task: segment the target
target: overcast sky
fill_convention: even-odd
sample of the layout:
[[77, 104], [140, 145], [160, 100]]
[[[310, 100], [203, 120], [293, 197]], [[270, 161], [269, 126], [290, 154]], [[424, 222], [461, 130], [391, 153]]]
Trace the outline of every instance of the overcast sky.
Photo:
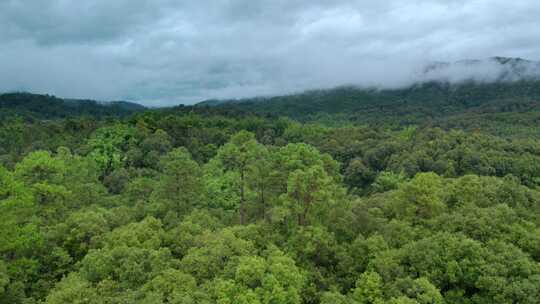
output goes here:
[[68, 97], [107, 100], [131, 100], [154, 106], [196, 102], [207, 98], [230, 98], [281, 94], [345, 84], [393, 87], [409, 83], [417, 77], [418, 68], [429, 61], [448, 61], [496, 56], [522, 57], [535, 60], [540, 59], [540, 0], [313, 0], [183, 0], [0, 0], [0, 91], [22, 90]]

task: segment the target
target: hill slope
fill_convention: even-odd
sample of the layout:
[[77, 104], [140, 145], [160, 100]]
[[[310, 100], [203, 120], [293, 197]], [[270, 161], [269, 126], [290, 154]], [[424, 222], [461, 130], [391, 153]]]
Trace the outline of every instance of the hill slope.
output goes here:
[[40, 119], [48, 119], [87, 115], [96, 117], [117, 116], [123, 116], [147, 109], [139, 104], [121, 101], [116, 102], [102, 103], [92, 100], [64, 99], [58, 98], [54, 96], [26, 93], [7, 93], [5, 94], [0, 94], [0, 118], [4, 118], [10, 116], [15, 116], [30, 117]]
[[214, 104], [202, 103], [198, 106], [213, 105], [224, 107], [233, 107], [252, 112], [267, 114], [283, 115], [301, 119], [305, 119], [310, 116], [322, 113], [333, 114], [345, 114], [350, 118], [356, 120], [365, 120], [391, 118], [401, 118], [405, 115], [413, 115], [421, 119], [429, 117], [437, 117], [450, 115], [472, 110], [499, 111], [507, 111], [513, 109], [530, 109], [538, 107], [540, 99], [540, 81], [520, 81], [518, 82], [476, 83], [472, 82], [455, 85], [433, 82], [416, 85], [404, 89], [388, 90], [364, 89], [352, 87], [343, 87], [327, 90], [318, 90], [310, 91], [299, 94], [265, 98], [248, 99]]
[[[284, 116], [305, 122], [316, 121], [331, 124], [345, 124], [349, 123], [379, 127], [394, 127], [410, 125], [427, 126], [438, 126], [445, 129], [458, 128], [468, 130], [478, 130], [500, 136], [531, 137], [540, 138], [540, 81], [520, 81], [480, 84], [471, 82], [458, 85], [453, 85], [442, 83], [427, 83], [397, 90], [369, 90], [350, 87], [344, 87], [327, 90], [311, 91], [299, 94], [261, 99], [251, 99], [221, 103], [211, 107], [222, 111], [245, 112], [277, 117]], [[204, 109], [210, 105], [201, 104], [197, 106]]]
[[243, 111], [280, 116], [286, 116], [306, 121], [322, 115], [339, 115], [340, 119], [369, 124], [373, 123], [390, 122], [401, 124], [416, 124], [435, 119], [448, 118], [456, 115], [517, 112], [530, 112], [540, 110], [540, 63], [517, 58], [494, 57], [483, 61], [477, 60], [465, 60], [452, 63], [438, 62], [425, 67], [418, 78], [418, 83], [399, 89], [375, 89], [346, 86], [325, 90], [314, 90], [301, 93], [267, 98], [261, 97], [237, 100], [210, 100], [202, 102], [198, 106], [213, 106], [236, 109]]

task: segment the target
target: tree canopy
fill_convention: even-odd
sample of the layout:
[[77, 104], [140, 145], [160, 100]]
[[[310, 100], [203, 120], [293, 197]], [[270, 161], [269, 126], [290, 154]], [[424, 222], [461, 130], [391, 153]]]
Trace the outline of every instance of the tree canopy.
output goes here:
[[[11, 117], [0, 122], [0, 303], [26, 304], [95, 303], [245, 303], [438, 304], [537, 303], [540, 296], [540, 141], [523, 129], [512, 136], [497, 119], [479, 121], [491, 127], [480, 130], [446, 125], [403, 124], [395, 119], [381, 120], [379, 127], [362, 123], [343, 123], [341, 116], [325, 116], [276, 118], [226, 106], [214, 108], [200, 107], [145, 111], [124, 118], [76, 117], [48, 119]], [[460, 103], [465, 87], [451, 95]], [[528, 124], [531, 113], [526, 111], [520, 124]], [[259, 113], [277, 105], [262, 104]]]

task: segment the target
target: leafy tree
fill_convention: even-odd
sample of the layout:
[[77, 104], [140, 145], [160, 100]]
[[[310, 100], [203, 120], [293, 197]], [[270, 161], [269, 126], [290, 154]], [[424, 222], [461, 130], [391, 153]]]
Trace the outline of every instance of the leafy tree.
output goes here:
[[383, 171], [376, 177], [375, 182], [371, 186], [375, 192], [384, 192], [397, 189], [400, 185], [402, 183], [406, 181], [406, 177], [401, 174], [397, 174], [390, 171]]
[[242, 225], [247, 223], [247, 194], [248, 176], [249, 172], [264, 152], [264, 148], [259, 144], [257, 142], [253, 134], [248, 132], [239, 132], [230, 139], [229, 143], [220, 148], [216, 157], [225, 170], [237, 174], [238, 181], [237, 181], [239, 201], [238, 203], [239, 221]]
[[352, 297], [356, 302], [363, 304], [373, 304], [384, 303], [383, 298], [383, 285], [382, 278], [375, 272], [367, 272], [362, 274], [356, 283], [356, 287], [353, 292]]
[[81, 260], [91, 248], [97, 246], [101, 239], [109, 230], [109, 224], [105, 215], [106, 211], [102, 209], [95, 210], [79, 211], [70, 214], [66, 221], [57, 225], [52, 233], [50, 237], [57, 240], [61, 245], [65, 249], [69, 252], [71, 256], [77, 260]]
[[90, 282], [85, 280], [76, 274], [70, 274], [67, 278], [61, 281], [57, 286], [48, 296], [46, 300], [46, 304], [60, 304], [64, 303], [89, 304], [94, 304], [103, 303], [103, 298], [99, 294], [97, 289], [92, 287]]
[[230, 279], [219, 279], [214, 282], [213, 292], [216, 302], [221, 303], [301, 303], [301, 290], [304, 283], [304, 278], [301, 272], [295, 265], [294, 261], [275, 248], [271, 248], [267, 253], [269, 257], [265, 258], [254, 256], [245, 256], [240, 258], [238, 264], [234, 273], [234, 277]]
[[127, 159], [125, 154], [134, 139], [134, 129], [121, 124], [112, 127], [99, 128], [88, 142], [90, 150], [89, 156], [97, 163], [101, 171], [101, 178], [103, 178], [116, 169], [121, 168]]
[[144, 295], [144, 302], [155, 303], [175, 303], [179, 304], [184, 303], [194, 303], [197, 296], [197, 283], [193, 277], [175, 269], [168, 269], [145, 284], [141, 290]]
[[418, 175], [410, 181], [400, 186], [398, 190], [394, 194], [394, 200], [391, 206], [391, 210], [398, 218], [407, 219], [415, 221], [434, 217], [442, 213], [446, 207], [443, 189], [442, 179], [437, 175], [433, 173], [423, 173]]
[[197, 237], [195, 241], [195, 246], [191, 247], [181, 261], [181, 265], [183, 270], [192, 275], [198, 280], [206, 280], [214, 278], [223, 272], [229, 263], [237, 263], [238, 257], [253, 254], [255, 250], [252, 243], [237, 237], [233, 233], [230, 229], [225, 229], [215, 232], [205, 232]]
[[332, 179], [328, 177], [323, 168], [315, 166], [304, 171], [302, 170], [297, 170], [291, 173], [289, 177], [287, 194], [284, 198], [285, 204], [292, 210], [292, 214], [298, 219], [298, 225], [304, 226], [309, 224], [309, 218], [315, 217], [312, 214], [318, 214], [320, 209], [326, 207], [322, 204], [332, 204], [332, 195], [333, 187]]
[[203, 188], [202, 171], [198, 164], [192, 160], [191, 156], [187, 150], [180, 148], [171, 151], [161, 159], [159, 166], [162, 173], [159, 183], [156, 186], [151, 198], [154, 204], [163, 204], [160, 206], [156, 206], [158, 209], [158, 214], [163, 215], [173, 210], [178, 215], [184, 215], [196, 206], [203, 205], [204, 198], [203, 195]]

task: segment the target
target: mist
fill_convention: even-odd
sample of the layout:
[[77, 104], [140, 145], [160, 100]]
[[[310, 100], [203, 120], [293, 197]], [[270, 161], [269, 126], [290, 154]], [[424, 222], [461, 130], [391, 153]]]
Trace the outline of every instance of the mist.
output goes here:
[[[538, 75], [538, 63], [528, 63], [516, 70], [490, 59], [495, 56], [516, 57], [537, 60], [540, 48], [537, 37], [540, 32], [540, 3], [536, 1], [509, 1], [495, 0], [415, 1], [395, 0], [372, 3], [354, 0], [332, 1], [252, 1], [246, 0], [205, 2], [201, 1], [141, 0], [122, 1], [90, 0], [85, 2], [52, 0], [44, 4], [38, 1], [20, 0], [0, 2], [0, 91], [26, 91], [52, 94], [69, 98], [87, 98], [103, 100], [130, 100], [149, 106], [167, 106], [181, 103], [190, 104], [203, 100], [277, 95], [342, 85], [355, 85], [363, 87], [396, 88], [422, 81], [436, 80], [458, 82], [471, 79], [483, 82], [500, 80], [511, 81], [524, 76]], [[437, 62], [455, 63], [430, 69]], [[464, 59], [482, 59], [477, 62], [458, 62]]]

